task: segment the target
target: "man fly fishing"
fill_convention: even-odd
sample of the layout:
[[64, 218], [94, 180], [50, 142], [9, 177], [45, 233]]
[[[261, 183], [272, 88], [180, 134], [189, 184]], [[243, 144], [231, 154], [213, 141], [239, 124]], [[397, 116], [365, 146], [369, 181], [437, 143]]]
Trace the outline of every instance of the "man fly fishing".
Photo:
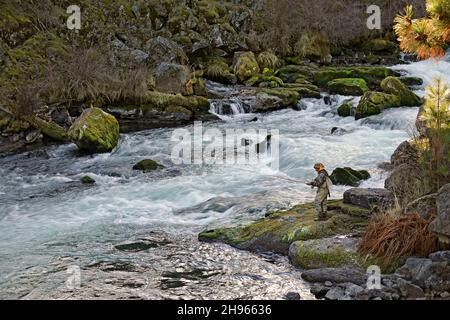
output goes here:
[[318, 216], [317, 221], [323, 221], [327, 219], [327, 200], [330, 195], [332, 184], [328, 173], [325, 169], [324, 165], [321, 163], [314, 164], [314, 168], [318, 174], [314, 181], [306, 183], [308, 185], [312, 187], [312, 188], [316, 187], [318, 188], [317, 193], [315, 199], [315, 206]]

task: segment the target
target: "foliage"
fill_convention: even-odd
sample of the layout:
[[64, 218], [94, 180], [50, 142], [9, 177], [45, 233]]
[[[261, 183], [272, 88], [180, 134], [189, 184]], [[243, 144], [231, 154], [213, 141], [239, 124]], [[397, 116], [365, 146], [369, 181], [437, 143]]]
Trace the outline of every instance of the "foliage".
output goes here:
[[450, 89], [449, 85], [444, 83], [442, 79], [436, 78], [432, 86], [427, 87], [426, 100], [423, 111], [420, 118], [426, 124], [427, 130], [427, 135], [425, 145], [429, 147], [423, 149], [422, 156], [422, 162], [430, 172], [431, 176], [433, 176], [436, 183], [436, 190], [449, 181], [450, 175]]
[[412, 5], [408, 5], [405, 9], [404, 14], [397, 16], [394, 21], [395, 23], [394, 30], [399, 40], [401, 49], [406, 52], [412, 53], [416, 53], [420, 59], [424, 59], [441, 56], [445, 55], [445, 49], [450, 43], [450, 2], [447, 0], [426, 0], [426, 9], [429, 16], [418, 19], [414, 19], [414, 10]]
[[431, 253], [439, 250], [439, 242], [437, 236], [428, 230], [429, 223], [436, 218], [436, 213], [431, 213], [429, 219], [423, 219], [419, 214], [399, 215], [391, 212], [380, 213], [372, 217], [367, 229], [360, 242], [358, 248], [358, 252], [363, 255], [374, 258], [381, 263], [383, 267], [387, 267], [393, 264], [401, 257], [416, 255], [421, 256], [427, 256]]

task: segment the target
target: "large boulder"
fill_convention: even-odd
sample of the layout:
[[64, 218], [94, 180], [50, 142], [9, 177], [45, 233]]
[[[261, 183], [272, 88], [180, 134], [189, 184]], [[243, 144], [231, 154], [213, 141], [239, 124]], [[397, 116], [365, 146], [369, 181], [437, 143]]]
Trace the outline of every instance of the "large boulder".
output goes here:
[[156, 89], [162, 92], [174, 94], [180, 93], [184, 95], [189, 95], [193, 94], [193, 89], [190, 83], [191, 73], [190, 69], [186, 66], [172, 63], [162, 63], [155, 69], [155, 81]]
[[437, 207], [437, 212], [438, 214], [437, 219], [430, 224], [430, 230], [438, 234], [441, 241], [445, 243], [450, 243], [450, 184], [446, 184], [446, 185], [442, 187], [439, 191], [437, 195], [436, 201]]
[[365, 53], [370, 54], [370, 53], [379, 54], [391, 55], [392, 54], [397, 50], [397, 45], [393, 42], [389, 40], [385, 39], [371, 39], [363, 44], [362, 49], [363, 49]]
[[385, 188], [393, 192], [395, 195], [401, 207], [403, 208], [413, 201], [427, 194], [433, 193], [433, 186], [429, 176], [418, 166], [405, 163], [399, 166], [395, 167], [389, 178], [385, 182]]
[[390, 208], [395, 205], [395, 201], [393, 193], [388, 190], [384, 189], [376, 188], [353, 188], [344, 192], [344, 197], [343, 202], [347, 204], [355, 205], [363, 208], [372, 209], [376, 207], [381, 208]]
[[355, 118], [359, 119], [379, 114], [385, 109], [389, 108], [400, 107], [401, 105], [401, 101], [399, 97], [395, 95], [371, 91], [367, 91], [362, 97], [357, 107], [356, 112]]
[[293, 265], [302, 269], [312, 269], [330, 267], [338, 267], [355, 263], [356, 255], [356, 249], [358, 241], [354, 238], [343, 238], [335, 237], [333, 238], [327, 238], [302, 241], [297, 241], [291, 244], [289, 251], [289, 259]]
[[418, 214], [423, 218], [428, 220], [430, 216], [436, 209], [436, 202], [437, 194], [431, 194], [419, 198], [414, 200], [410, 203], [404, 208], [404, 214], [413, 214], [417, 213]]
[[349, 167], [343, 168], [336, 168], [333, 172], [330, 177], [331, 181], [336, 185], [357, 186], [359, 185], [361, 181], [366, 180], [370, 178], [370, 174], [365, 170], [355, 170]]
[[327, 282], [336, 283], [353, 283], [359, 285], [366, 284], [367, 280], [367, 275], [360, 269], [354, 267], [344, 266], [345, 267], [329, 268], [324, 268], [309, 270], [304, 271], [301, 276], [305, 280], [309, 282], [318, 283], [323, 283]]
[[331, 81], [327, 84], [328, 89], [331, 94], [349, 95], [354, 96], [360, 96], [369, 90], [366, 82], [364, 79], [356, 78], [342, 78], [340, 79], [335, 79]]
[[73, 123], [68, 132], [70, 138], [78, 147], [81, 151], [89, 154], [96, 153], [110, 152], [115, 148], [119, 140], [119, 124], [115, 117], [98, 108], [91, 108], [84, 111], [78, 119]]
[[414, 93], [398, 78], [390, 76], [385, 79], [381, 82], [381, 87], [385, 93], [392, 94], [400, 97], [400, 101], [402, 106], [419, 106], [422, 102], [421, 98]]
[[158, 67], [160, 63], [164, 62], [185, 65], [188, 63], [188, 58], [181, 47], [175, 42], [169, 39], [159, 36], [158, 37], [151, 39], [146, 43], [145, 47], [146, 51], [149, 55], [147, 59], [148, 65], [152, 68]]
[[233, 61], [233, 68], [235, 74], [241, 82], [243, 82], [255, 75], [257, 75], [260, 71], [259, 65], [255, 56], [253, 52], [236, 52]]
[[419, 156], [418, 152], [414, 146], [412, 145], [410, 141], [403, 141], [397, 148], [394, 152], [391, 157], [391, 164], [395, 166], [400, 166], [398, 165], [406, 164], [417, 165], [419, 160]]

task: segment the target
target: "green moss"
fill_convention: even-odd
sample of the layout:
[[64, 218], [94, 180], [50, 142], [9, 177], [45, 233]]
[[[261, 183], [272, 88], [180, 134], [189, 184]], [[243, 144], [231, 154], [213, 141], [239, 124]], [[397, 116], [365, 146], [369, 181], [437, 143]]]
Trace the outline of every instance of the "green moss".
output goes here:
[[115, 148], [119, 140], [119, 124], [115, 117], [98, 108], [91, 108], [84, 111], [80, 117], [74, 123], [69, 130], [68, 135], [81, 151], [89, 153], [104, 152], [110, 152]]
[[4, 127], [3, 128], [3, 132], [6, 133], [19, 133], [23, 131], [28, 130], [30, 127], [30, 123], [26, 121], [19, 119], [10, 118], [8, 117], [9, 118], [5, 118], [1, 121], [0, 128]]
[[[357, 255], [355, 251], [347, 250], [345, 248], [338, 246], [334, 246], [327, 250], [317, 250], [312, 241], [299, 241], [294, 243], [290, 249], [289, 256], [291, 263], [295, 266], [302, 269], [312, 269], [323, 268], [340, 267], [345, 265], [356, 264], [357, 259]], [[330, 241], [334, 241], [331, 238]]]
[[300, 98], [300, 94], [297, 91], [290, 88], [271, 88], [273, 89], [265, 88], [261, 88], [258, 92], [263, 92], [273, 96], [279, 97], [282, 101], [283, 106], [296, 106]]
[[331, 181], [336, 185], [358, 186], [362, 180], [366, 180], [370, 178], [370, 174], [365, 170], [355, 170], [351, 168], [347, 167], [345, 168], [336, 168], [330, 177]]
[[163, 111], [171, 113], [176, 113], [183, 114], [190, 118], [192, 117], [193, 113], [189, 110], [183, 107], [177, 106], [169, 106]]
[[33, 115], [29, 115], [24, 118], [37, 128], [45, 135], [50, 138], [56, 141], [65, 142], [69, 141], [69, 138], [67, 132], [62, 127], [55, 123], [46, 121], [38, 117]]
[[94, 184], [97, 182], [94, 179], [89, 176], [86, 176], [82, 177], [80, 181], [84, 184]]
[[258, 74], [260, 71], [259, 65], [253, 52], [245, 52], [240, 55], [237, 59], [236, 63], [234, 67], [234, 73], [242, 83], [247, 80], [253, 76]]
[[[341, 200], [329, 201], [330, 207], [329, 213], [330, 217], [327, 221], [321, 222], [314, 221], [317, 215], [313, 204], [304, 204], [287, 211], [281, 211], [270, 214], [265, 218], [257, 221], [247, 226], [204, 231], [199, 235], [199, 239], [205, 241], [215, 241], [224, 242], [243, 249], [272, 251], [286, 254], [291, 243], [295, 241], [314, 239], [341, 234], [347, 234], [360, 233], [364, 229], [368, 222], [368, 218], [369, 210], [358, 208], [358, 214], [346, 214], [342, 209], [343, 205]], [[346, 206], [347, 213], [350, 206]], [[365, 216], [360, 215], [364, 212]]]
[[338, 78], [328, 82], [327, 86], [331, 94], [336, 94], [347, 95], [358, 96], [362, 95], [369, 90], [366, 82], [364, 79], [356, 78]]
[[275, 76], [266, 75], [262, 74], [258, 74], [258, 75], [253, 76], [248, 80], [244, 83], [248, 86], [257, 86], [263, 83], [267, 83], [271, 85], [268, 85], [273, 88], [276, 87], [280, 87], [284, 86], [284, 82], [279, 78]]
[[150, 159], [144, 159], [133, 166], [133, 170], [137, 170], [146, 172], [151, 171], [153, 171], [164, 167], [155, 161]]
[[283, 88], [284, 87], [287, 88], [300, 94], [301, 98], [317, 98], [317, 99], [321, 98], [320, 90], [317, 86], [310, 84], [304, 84], [297, 83], [293, 84], [284, 84]]
[[359, 119], [367, 117], [381, 113], [384, 109], [397, 107], [401, 107], [401, 102], [399, 97], [394, 95], [378, 92], [368, 91], [363, 96], [360, 101], [356, 110], [355, 118]]
[[329, 67], [320, 69], [315, 75], [314, 81], [317, 85], [321, 87], [325, 87], [329, 82], [335, 79], [344, 78], [359, 78], [364, 79], [369, 87], [373, 88], [379, 86], [382, 80], [388, 76], [392, 75], [393, 71], [387, 68], [383, 67]]
[[384, 39], [372, 39], [368, 41], [363, 45], [363, 50], [367, 53], [372, 53], [370, 52], [377, 53], [391, 53], [395, 51], [397, 46], [394, 42]]
[[419, 106], [422, 102], [421, 98], [414, 93], [398, 78], [390, 76], [392, 77], [388, 77], [381, 82], [381, 87], [384, 92], [398, 96], [400, 99], [401, 105], [406, 106]]
[[353, 104], [350, 102], [346, 102], [339, 107], [337, 111], [338, 111], [338, 115], [342, 117], [348, 117], [352, 115]]

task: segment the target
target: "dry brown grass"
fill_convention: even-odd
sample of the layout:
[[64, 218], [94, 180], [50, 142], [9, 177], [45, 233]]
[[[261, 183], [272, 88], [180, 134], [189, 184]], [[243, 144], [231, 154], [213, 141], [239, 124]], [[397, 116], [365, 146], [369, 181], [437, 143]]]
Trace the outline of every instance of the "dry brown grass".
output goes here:
[[388, 266], [395, 262], [398, 258], [416, 255], [417, 256], [427, 256], [431, 253], [439, 250], [440, 248], [437, 236], [428, 230], [429, 223], [436, 218], [436, 213], [433, 211], [428, 219], [424, 219], [418, 214], [404, 215], [400, 215], [389, 213], [381, 213], [373, 217], [358, 247], [358, 252], [363, 255], [369, 255], [378, 259], [383, 265]]

